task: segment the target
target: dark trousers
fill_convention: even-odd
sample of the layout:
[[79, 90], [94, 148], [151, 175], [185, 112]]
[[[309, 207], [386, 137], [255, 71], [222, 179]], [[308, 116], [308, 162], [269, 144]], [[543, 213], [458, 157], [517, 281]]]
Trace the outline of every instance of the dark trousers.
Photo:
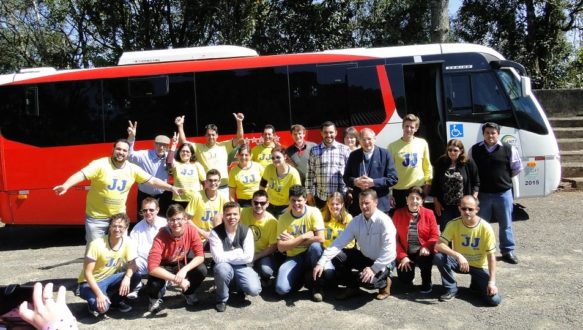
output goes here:
[[[207, 268], [203, 263], [187, 273], [186, 278], [190, 283], [189, 289], [182, 293], [187, 295], [192, 294], [200, 285], [203, 281], [207, 274]], [[149, 297], [153, 299], [159, 298], [159, 293], [165, 286], [167, 282], [163, 279], [149, 275], [147, 284], [145, 290]], [[178, 265], [162, 265], [160, 266], [171, 273], [176, 274], [179, 270]]]
[[[372, 266], [374, 264], [374, 260], [370, 259], [363, 255], [361, 251], [356, 249], [345, 249], [340, 252], [332, 261], [340, 284], [344, 284], [350, 288], [358, 288], [360, 285], [368, 288], [374, 288], [381, 289], [387, 286], [387, 278], [389, 275], [389, 268], [387, 267], [375, 274], [375, 276], [372, 283], [362, 283], [360, 280], [360, 273], [364, 268]], [[356, 269], [358, 273], [353, 273], [352, 269]]]
[[406, 284], [411, 284], [414, 278], [415, 274], [415, 266], [419, 267], [421, 272], [422, 284], [425, 285], [430, 285], [432, 281], [431, 280], [431, 272], [433, 264], [433, 259], [434, 255], [432, 253], [428, 256], [421, 256], [417, 254], [407, 254], [412, 263], [411, 266], [411, 271], [407, 271], [401, 270], [397, 267], [397, 273], [400, 281]]
[[148, 197], [152, 197], [158, 200], [160, 209], [159, 216], [166, 217], [166, 212], [170, 204], [172, 204], [172, 192], [166, 190], [164, 193], [156, 195], [150, 195], [143, 192], [138, 189], [137, 198], [137, 218], [138, 220], [142, 218], [141, 212], [143, 199]]
[[316, 206], [319, 209], [321, 209], [326, 206], [326, 201], [319, 198], [320, 197], [315, 196], [314, 199]]
[[281, 214], [282, 215], [285, 211], [287, 209], [288, 205], [277, 205], [269, 204], [267, 211], [271, 213], [277, 220]]

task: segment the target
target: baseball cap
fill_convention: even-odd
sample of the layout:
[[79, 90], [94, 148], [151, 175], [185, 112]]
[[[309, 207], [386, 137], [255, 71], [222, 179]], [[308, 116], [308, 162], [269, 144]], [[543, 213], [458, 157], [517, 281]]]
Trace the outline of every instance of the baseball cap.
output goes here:
[[166, 144], [170, 144], [170, 138], [166, 136], [162, 135], [159, 135], [155, 137], [155, 143]]

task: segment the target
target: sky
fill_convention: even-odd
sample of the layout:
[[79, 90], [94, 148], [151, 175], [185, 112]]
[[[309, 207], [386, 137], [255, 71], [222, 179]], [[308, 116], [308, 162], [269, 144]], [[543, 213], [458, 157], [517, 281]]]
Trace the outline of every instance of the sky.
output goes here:
[[449, 15], [451, 16], [455, 14], [461, 5], [463, 0], [449, 0], [448, 9]]

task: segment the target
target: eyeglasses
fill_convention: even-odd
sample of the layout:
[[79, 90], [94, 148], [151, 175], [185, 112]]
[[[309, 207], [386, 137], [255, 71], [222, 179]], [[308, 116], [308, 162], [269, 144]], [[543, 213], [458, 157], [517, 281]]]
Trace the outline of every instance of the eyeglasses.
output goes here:
[[472, 212], [476, 209], [472, 208], [466, 207], [461, 207], [459, 208], [463, 211], [467, 211]]
[[173, 222], [178, 222], [184, 220], [184, 218], [182, 217], [178, 218], [170, 218], [166, 221], [170, 223]]
[[151, 208], [149, 209], [142, 209], [142, 212], [145, 212], [143, 213], [148, 212], [154, 212], [157, 210], [152, 208]]
[[155, 142], [156, 146], [161, 147], [163, 147], [168, 148], [168, 144], [160, 143], [156, 143]]
[[265, 206], [267, 203], [267, 201], [253, 201], [251, 202], [255, 205]]

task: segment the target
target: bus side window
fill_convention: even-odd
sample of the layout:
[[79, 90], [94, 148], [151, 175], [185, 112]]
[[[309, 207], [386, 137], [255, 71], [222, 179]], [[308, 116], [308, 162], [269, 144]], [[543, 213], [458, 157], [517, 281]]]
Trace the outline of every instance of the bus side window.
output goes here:
[[38, 117], [40, 113], [39, 114], [38, 95], [38, 87], [34, 86], [35, 87], [27, 87], [25, 93], [25, 114], [28, 116], [33, 116]]
[[471, 114], [472, 110], [472, 102], [471, 87], [470, 76], [467, 74], [462, 74], [458, 75], [451, 75], [446, 78], [446, 83], [449, 88], [449, 96], [447, 100], [447, 107], [448, 113], [461, 114]]
[[198, 135], [204, 135], [204, 126], [210, 123], [216, 124], [219, 129], [219, 135], [236, 133], [236, 125], [231, 113], [240, 112], [245, 114], [244, 127], [245, 133], [253, 133], [262, 132], [265, 124], [273, 124], [277, 130], [287, 130], [290, 126], [290, 120], [288, 92], [287, 67], [277, 67], [201, 72], [195, 73], [197, 125], [198, 129]]

